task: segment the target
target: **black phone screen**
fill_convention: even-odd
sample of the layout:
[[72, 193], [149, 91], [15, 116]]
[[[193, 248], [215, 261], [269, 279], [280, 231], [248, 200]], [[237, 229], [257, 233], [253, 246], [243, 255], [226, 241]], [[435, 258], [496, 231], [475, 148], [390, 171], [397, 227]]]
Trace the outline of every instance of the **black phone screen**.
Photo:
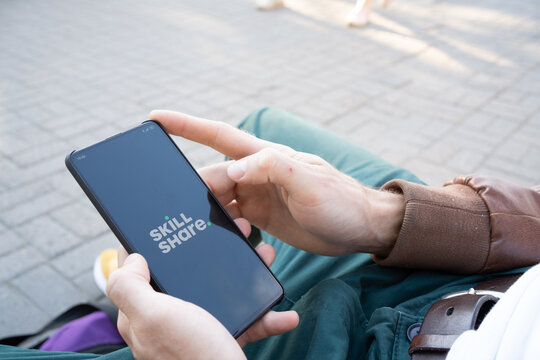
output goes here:
[[132, 129], [84, 149], [76, 151], [69, 156], [66, 162], [71, 171], [128, 251], [140, 253], [147, 260], [152, 277], [161, 291], [200, 306], [217, 318], [236, 337], [249, 325], [282, 298], [283, 288], [258, 256], [232, 220], [225, 212], [178, 148], [161, 127], [156, 122], [147, 122]]

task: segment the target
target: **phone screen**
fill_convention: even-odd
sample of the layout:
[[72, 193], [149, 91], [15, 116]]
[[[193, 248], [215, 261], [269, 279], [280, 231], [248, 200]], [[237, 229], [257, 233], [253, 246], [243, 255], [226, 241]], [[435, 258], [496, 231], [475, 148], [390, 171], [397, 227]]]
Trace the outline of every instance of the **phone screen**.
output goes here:
[[171, 139], [156, 122], [147, 122], [137, 127], [84, 149], [73, 152], [66, 161], [71, 171], [128, 251], [140, 253], [147, 260], [152, 277], [161, 291], [200, 306], [217, 318], [234, 336], [238, 336], [248, 326], [282, 298], [283, 288], [258, 256], [233, 221], [225, 212], [204, 183]]

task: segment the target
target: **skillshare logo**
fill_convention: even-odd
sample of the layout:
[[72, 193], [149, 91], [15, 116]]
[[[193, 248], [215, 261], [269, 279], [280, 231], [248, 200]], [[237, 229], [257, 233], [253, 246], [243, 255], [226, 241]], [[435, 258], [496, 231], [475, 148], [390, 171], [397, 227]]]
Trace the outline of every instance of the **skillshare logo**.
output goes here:
[[181, 212], [178, 218], [174, 217], [172, 219], [167, 216], [164, 217], [165, 221], [162, 225], [158, 226], [150, 231], [149, 234], [155, 242], [159, 242], [158, 246], [165, 255], [173, 249], [195, 236], [196, 236], [198, 232], [204, 231], [207, 227], [213, 224], [209, 221], [207, 222], [201, 219], [194, 220], [190, 217], [187, 217]]

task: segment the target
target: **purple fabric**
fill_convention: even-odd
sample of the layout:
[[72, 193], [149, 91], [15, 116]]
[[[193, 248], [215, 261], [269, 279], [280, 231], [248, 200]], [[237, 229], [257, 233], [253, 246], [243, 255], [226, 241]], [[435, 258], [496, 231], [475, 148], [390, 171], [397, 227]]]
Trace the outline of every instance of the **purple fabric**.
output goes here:
[[120, 344], [124, 342], [115, 325], [103, 311], [97, 311], [90, 314], [70, 322], [61, 327], [57, 332], [41, 345], [40, 350], [49, 351], [67, 351], [74, 352], [89, 348], [94, 346], [108, 344]]

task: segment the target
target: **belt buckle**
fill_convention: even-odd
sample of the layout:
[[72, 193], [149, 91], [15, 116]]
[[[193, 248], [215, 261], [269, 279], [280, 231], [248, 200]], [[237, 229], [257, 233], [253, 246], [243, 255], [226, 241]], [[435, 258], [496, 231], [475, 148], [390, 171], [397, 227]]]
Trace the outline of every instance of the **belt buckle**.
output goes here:
[[502, 292], [490, 290], [477, 290], [473, 288], [468, 289], [470, 290], [452, 292], [447, 294], [442, 297], [442, 299], [447, 299], [459, 296], [468, 295], [480, 295], [478, 296], [486, 295], [490, 295], [496, 297], [497, 299], [501, 299], [503, 297], [504, 293]]

